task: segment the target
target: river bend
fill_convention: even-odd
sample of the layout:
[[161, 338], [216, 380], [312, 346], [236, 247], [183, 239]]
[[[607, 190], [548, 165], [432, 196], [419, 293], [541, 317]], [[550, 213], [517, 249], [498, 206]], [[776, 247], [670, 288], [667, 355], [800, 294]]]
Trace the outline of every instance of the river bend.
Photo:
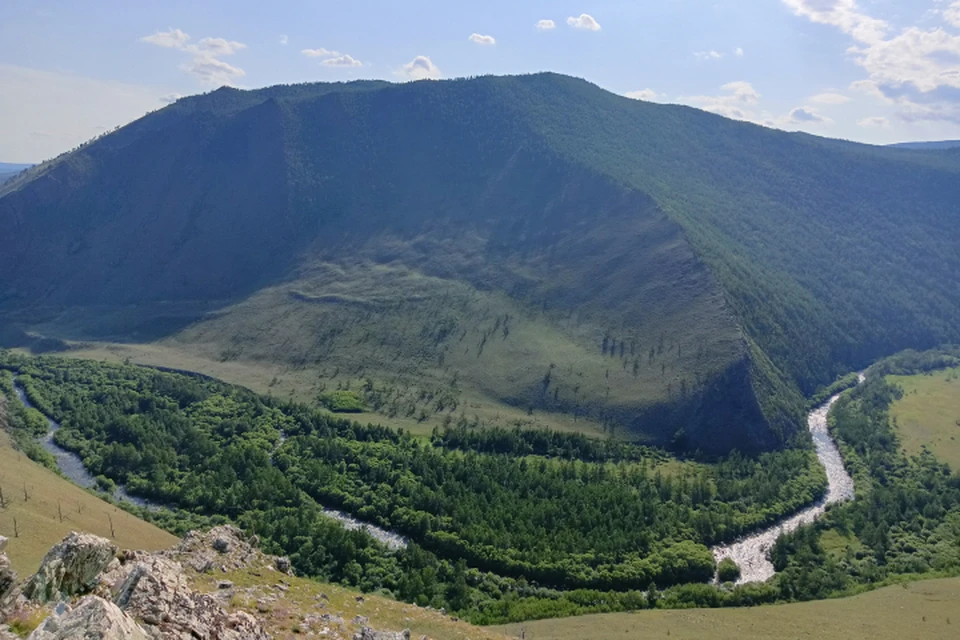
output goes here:
[[[825, 470], [828, 481], [828, 490], [820, 500], [771, 526], [744, 537], [730, 544], [715, 546], [712, 550], [715, 559], [718, 563], [725, 558], [732, 558], [740, 568], [741, 576], [737, 583], [763, 582], [774, 576], [775, 570], [768, 554], [780, 535], [794, 531], [804, 525], [812, 523], [824, 513], [829, 504], [854, 499], [854, 481], [846, 470], [836, 444], [830, 436], [827, 424], [827, 416], [833, 405], [839, 398], [839, 394], [834, 396], [826, 403], [811, 412], [808, 417], [808, 427], [813, 439], [818, 457]], [[860, 382], [865, 379], [861, 373]]]

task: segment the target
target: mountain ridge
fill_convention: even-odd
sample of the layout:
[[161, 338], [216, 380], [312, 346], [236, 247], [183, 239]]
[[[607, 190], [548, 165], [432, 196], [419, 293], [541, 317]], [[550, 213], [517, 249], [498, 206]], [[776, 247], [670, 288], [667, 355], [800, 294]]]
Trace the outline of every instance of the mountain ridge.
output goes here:
[[[25, 326], [35, 325], [40, 290], [53, 310], [94, 303], [153, 304], [224, 299], [220, 312], [183, 319], [168, 339], [186, 348], [207, 350], [211, 358], [279, 359], [320, 369], [323, 385], [334, 384], [341, 369], [406, 386], [466, 385], [510, 405], [589, 416], [655, 442], [684, 442], [703, 448], [771, 448], [785, 443], [798, 431], [804, 394], [884, 352], [958, 338], [948, 309], [960, 309], [960, 301], [934, 273], [956, 273], [957, 234], [949, 229], [960, 163], [940, 155], [897, 151], [768, 130], [682, 107], [648, 104], [611, 95], [584, 81], [550, 74], [395, 85], [374, 82], [276, 87], [250, 92], [227, 89], [181, 100], [0, 189], [0, 226], [24, 239], [0, 275], [0, 312]], [[904, 266], [902, 249], [886, 260], [891, 238], [927, 241], [927, 228], [940, 230], [922, 266]], [[87, 212], [54, 242], [44, 235], [69, 210]], [[36, 245], [72, 256], [101, 257], [97, 264], [71, 259], [60, 264], [36, 255]], [[900, 228], [905, 210], [894, 198], [923, 206], [916, 225]], [[150, 164], [112, 177], [107, 168], [136, 167], [146, 159]], [[118, 256], [112, 238], [132, 238]], [[928, 287], [922, 295], [905, 286], [910, 279]], [[890, 310], [914, 329], [896, 329]], [[515, 332], [494, 340], [513, 317]], [[847, 253], [855, 270], [835, 268]], [[876, 171], [892, 180], [874, 183]]]

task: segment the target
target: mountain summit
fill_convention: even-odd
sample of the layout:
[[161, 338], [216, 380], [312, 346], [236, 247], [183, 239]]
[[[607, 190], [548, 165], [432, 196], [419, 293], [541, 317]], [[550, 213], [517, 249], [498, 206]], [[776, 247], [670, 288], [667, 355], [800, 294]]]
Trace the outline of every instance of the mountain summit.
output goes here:
[[410, 394], [429, 398], [434, 412], [465, 413], [458, 393], [521, 409], [579, 416], [644, 441], [714, 450], [775, 448], [791, 440], [802, 420], [803, 395], [886, 353], [960, 340], [960, 154], [867, 146], [776, 131], [683, 107], [645, 103], [616, 96], [582, 80], [551, 74], [400, 84], [377, 82], [280, 86], [250, 92], [226, 88], [177, 102], [0, 186], [0, 323], [64, 339], [167, 340], [215, 359], [279, 363], [316, 370], [320, 379], [366, 379], [381, 413], [404, 415]]

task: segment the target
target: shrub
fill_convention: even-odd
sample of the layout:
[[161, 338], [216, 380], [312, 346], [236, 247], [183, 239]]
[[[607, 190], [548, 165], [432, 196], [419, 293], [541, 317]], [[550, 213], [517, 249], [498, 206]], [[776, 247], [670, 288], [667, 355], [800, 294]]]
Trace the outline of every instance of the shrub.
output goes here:
[[718, 564], [718, 578], [720, 582], [736, 582], [739, 578], [741, 574], [740, 569], [734, 560], [730, 558], [725, 558]]
[[338, 390], [321, 394], [320, 399], [321, 404], [329, 410], [336, 413], [358, 413], [364, 411], [364, 406], [362, 401], [357, 393], [353, 391], [343, 390]]

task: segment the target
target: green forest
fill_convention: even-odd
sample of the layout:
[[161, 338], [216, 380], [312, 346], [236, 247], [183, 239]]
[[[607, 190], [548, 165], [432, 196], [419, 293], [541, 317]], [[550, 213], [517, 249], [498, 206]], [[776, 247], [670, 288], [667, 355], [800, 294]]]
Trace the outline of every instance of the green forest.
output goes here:
[[[711, 462], [677, 461], [658, 449], [555, 432], [447, 427], [426, 438], [379, 426], [358, 424], [309, 407], [264, 396], [211, 379], [135, 366], [0, 353], [0, 387], [12, 408], [10, 424], [27, 453], [43, 461], [46, 454], [29, 442], [46, 428], [42, 413], [62, 423], [55, 441], [80, 455], [92, 473], [178, 511], [141, 511], [143, 516], [173, 530], [230, 520], [259, 535], [268, 552], [289, 555], [299, 573], [451, 611], [478, 624], [651, 607], [731, 606], [828, 597], [907, 577], [960, 571], [960, 478], [929, 455], [907, 460], [900, 451], [885, 412], [898, 390], [884, 382], [884, 373], [916, 371], [954, 363], [959, 350], [923, 354], [907, 354], [875, 365], [866, 383], [847, 393], [831, 414], [831, 428], [857, 481], [857, 500], [834, 507], [817, 524], [780, 539], [772, 555], [780, 574], [765, 585], [710, 584], [717, 570], [708, 545], [729, 540], [799, 509], [824, 494], [825, 476], [811, 449], [802, 447], [750, 457], [735, 453]], [[410, 546], [394, 552], [363, 532], [346, 530], [322, 513], [323, 506], [336, 508], [409, 537]], [[13, 375], [40, 411], [16, 408]], [[840, 557], [824, 541], [838, 536], [854, 541]], [[720, 566], [723, 579], [734, 579], [737, 567]]]

